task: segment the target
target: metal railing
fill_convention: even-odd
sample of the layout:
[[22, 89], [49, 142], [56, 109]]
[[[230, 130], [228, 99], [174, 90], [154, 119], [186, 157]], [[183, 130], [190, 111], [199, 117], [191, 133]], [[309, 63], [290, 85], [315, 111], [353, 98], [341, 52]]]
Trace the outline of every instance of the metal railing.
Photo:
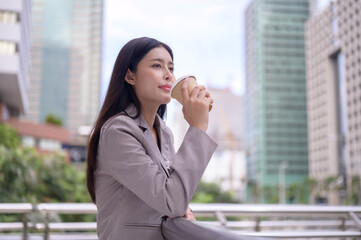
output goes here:
[[[361, 206], [329, 206], [307, 205], [258, 205], [236, 204], [191, 204], [191, 208], [195, 213], [200, 223], [210, 227], [223, 227], [235, 232], [243, 235], [289, 239], [306, 238], [361, 238], [361, 222], [359, 218], [361, 215]], [[80, 214], [96, 214], [97, 210], [94, 204], [80, 203], [66, 203], [32, 204], [25, 203], [19, 204], [0, 204], [0, 214], [21, 214], [22, 222], [4, 222], [0, 223], [0, 239], [16, 239], [9, 237], [14, 236], [7, 231], [13, 231], [17, 232], [18, 239], [35, 239], [34, 234], [38, 234], [36, 239], [97, 239], [95, 232], [96, 228], [96, 222], [53, 222], [49, 219], [51, 214], [63, 214], [67, 215]], [[34, 223], [29, 220], [28, 216], [33, 213], [40, 213], [44, 216], [43, 221]], [[67, 232], [59, 235], [62, 231]], [[30, 231], [35, 233], [28, 234]]]

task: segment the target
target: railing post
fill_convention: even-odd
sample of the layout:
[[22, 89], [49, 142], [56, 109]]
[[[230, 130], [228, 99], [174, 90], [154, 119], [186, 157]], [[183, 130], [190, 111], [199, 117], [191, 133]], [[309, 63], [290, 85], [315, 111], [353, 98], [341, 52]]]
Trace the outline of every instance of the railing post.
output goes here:
[[354, 212], [349, 212], [350, 217], [351, 217], [355, 224], [360, 230], [361, 228], [361, 221], [358, 217]]
[[221, 224], [222, 226], [226, 226], [227, 224], [227, 220], [223, 214], [222, 212], [218, 211], [216, 211], [215, 214], [218, 220]]
[[341, 218], [341, 221], [340, 230], [345, 231], [346, 229], [346, 224], [345, 226], [346, 220], [343, 216], [343, 218]]
[[44, 226], [44, 240], [49, 240], [49, 214], [50, 213], [46, 212]]
[[22, 235], [22, 240], [27, 240], [28, 238], [28, 214], [26, 213], [24, 213], [22, 217], [23, 228]]
[[260, 227], [260, 221], [261, 221], [259, 217], [257, 218], [256, 219], [256, 223], [255, 230], [256, 232], [260, 232], [261, 228]]

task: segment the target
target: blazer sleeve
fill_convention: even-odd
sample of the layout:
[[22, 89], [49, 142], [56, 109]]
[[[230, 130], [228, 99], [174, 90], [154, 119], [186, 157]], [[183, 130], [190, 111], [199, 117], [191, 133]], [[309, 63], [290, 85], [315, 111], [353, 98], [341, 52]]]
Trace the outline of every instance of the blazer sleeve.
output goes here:
[[189, 127], [182, 144], [172, 160], [172, 171], [169, 178], [161, 171], [156, 163], [147, 154], [141, 142], [146, 140], [139, 138], [144, 138], [144, 134], [137, 134], [140, 130], [136, 124], [123, 120], [112, 121], [112, 124], [102, 132], [99, 144], [99, 156], [102, 156], [102, 165], [109, 174], [141, 199], [152, 208], [164, 215], [175, 217], [184, 215], [195, 191], [200, 181], [206, 167], [217, 145], [207, 134], [197, 127]]

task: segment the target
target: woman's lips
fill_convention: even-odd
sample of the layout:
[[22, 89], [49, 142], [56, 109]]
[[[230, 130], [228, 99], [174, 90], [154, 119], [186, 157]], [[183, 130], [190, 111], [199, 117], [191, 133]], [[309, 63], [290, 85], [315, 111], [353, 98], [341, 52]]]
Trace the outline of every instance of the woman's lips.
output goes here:
[[170, 92], [171, 88], [171, 85], [165, 85], [158, 87], [160, 88], [169, 92]]

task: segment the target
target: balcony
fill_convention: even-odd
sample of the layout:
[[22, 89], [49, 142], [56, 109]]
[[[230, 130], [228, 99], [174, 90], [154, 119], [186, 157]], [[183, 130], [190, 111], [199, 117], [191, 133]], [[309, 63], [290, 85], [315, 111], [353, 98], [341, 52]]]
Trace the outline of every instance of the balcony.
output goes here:
[[0, 92], [1, 100], [4, 101], [8, 108], [12, 109], [18, 112], [22, 112], [26, 111], [28, 102], [27, 101], [26, 85], [24, 83], [24, 78], [27, 78], [27, 76], [23, 76], [23, 72], [20, 68], [20, 63], [19, 56], [16, 52], [14, 55], [0, 55]]

